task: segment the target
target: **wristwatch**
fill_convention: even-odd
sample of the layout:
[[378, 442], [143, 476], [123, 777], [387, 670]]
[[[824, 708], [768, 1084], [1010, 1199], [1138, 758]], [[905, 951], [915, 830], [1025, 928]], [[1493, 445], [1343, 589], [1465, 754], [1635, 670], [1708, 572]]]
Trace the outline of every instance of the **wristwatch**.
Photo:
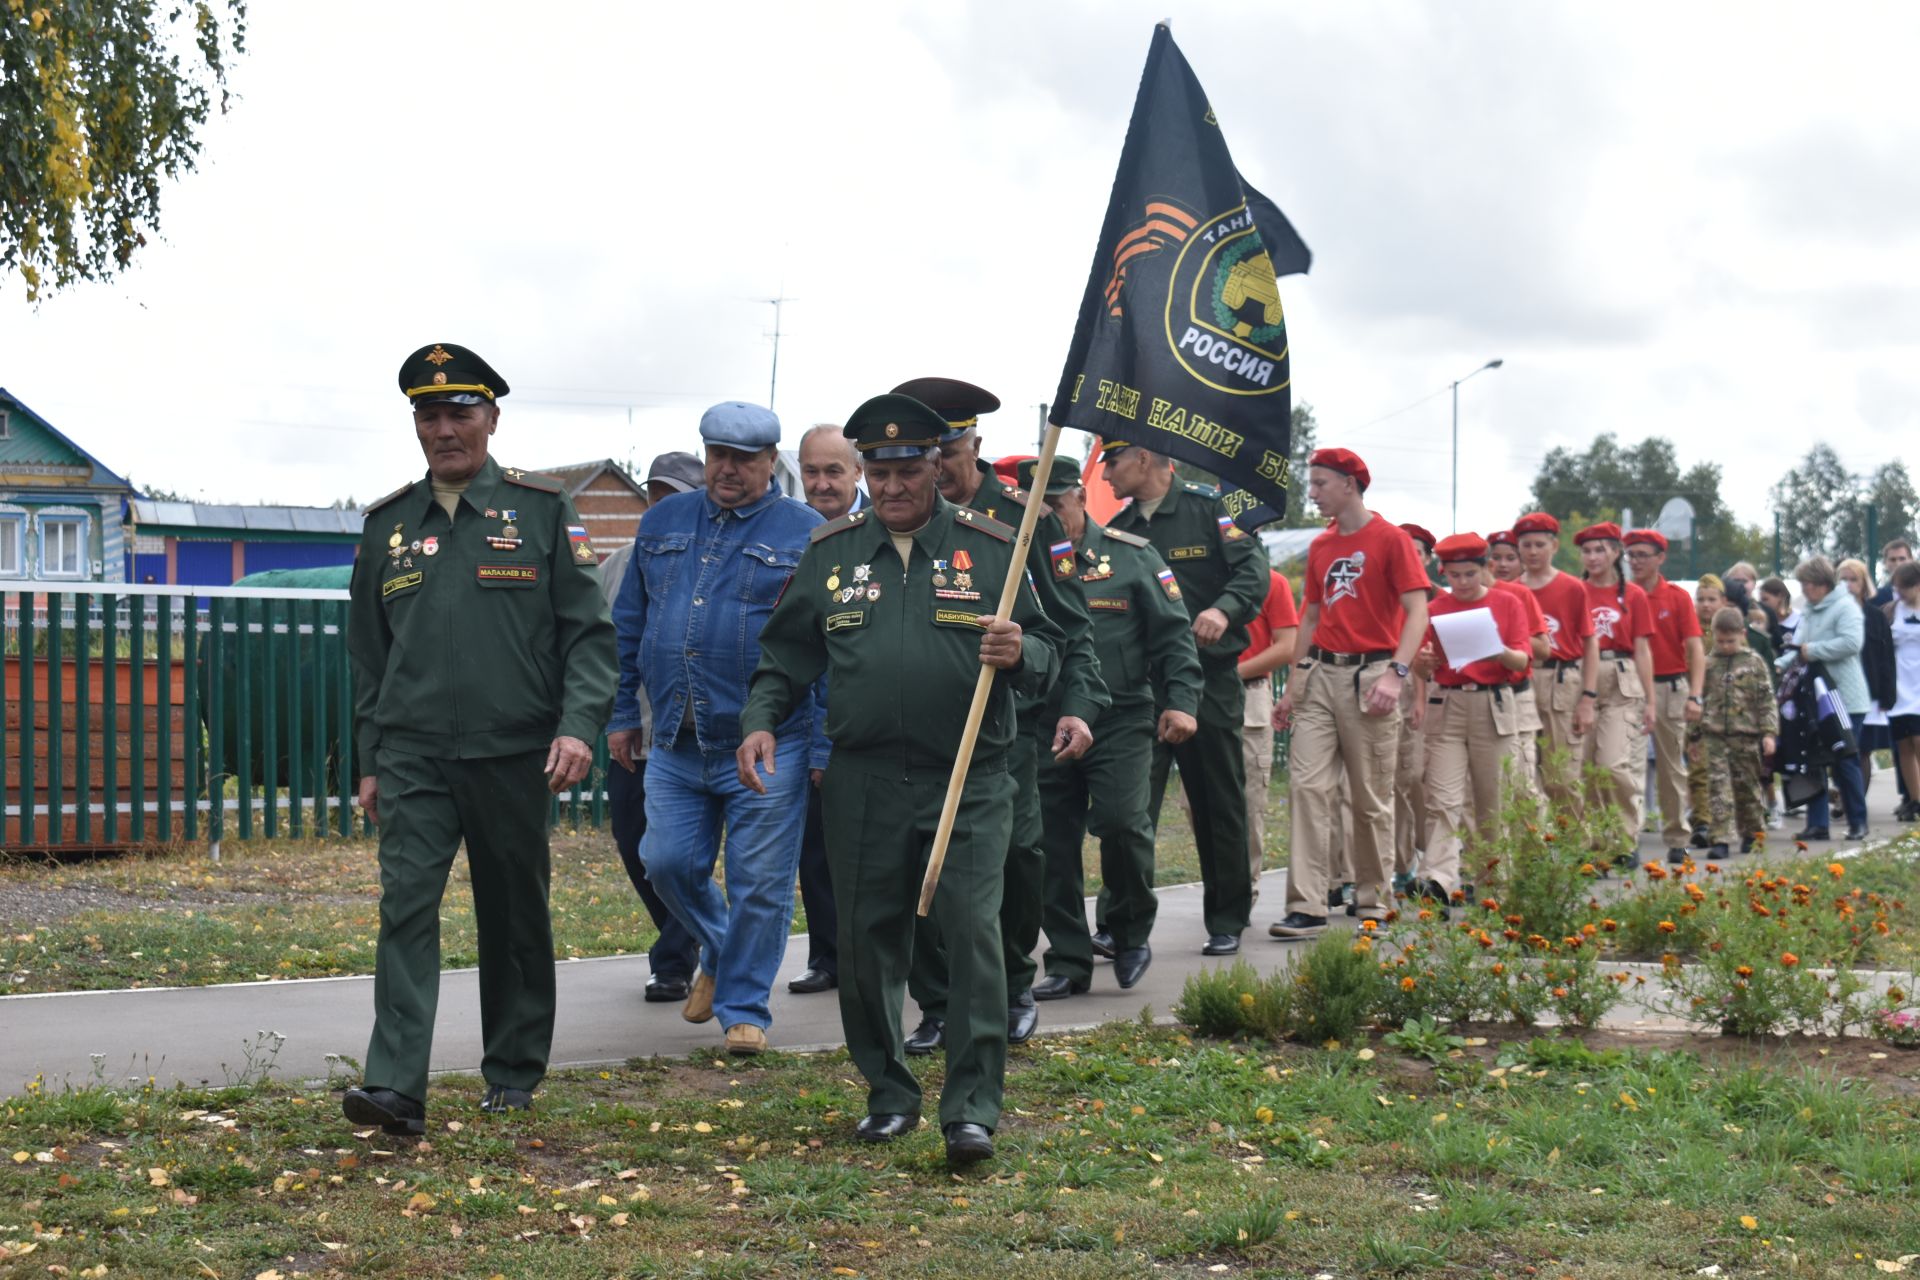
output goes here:
[[1597, 700], [1599, 696], [1596, 690], [1583, 690], [1581, 694], [1583, 698], [1593, 699]]
[[1395, 661], [1389, 663], [1391, 671], [1397, 676], [1403, 679], [1407, 678], [1410, 673], [1410, 665], [1403, 663]]
[[1690, 695], [1687, 701], [1692, 704], [1698, 705], [1704, 707], [1704, 702], [1702, 697], [1695, 695]]

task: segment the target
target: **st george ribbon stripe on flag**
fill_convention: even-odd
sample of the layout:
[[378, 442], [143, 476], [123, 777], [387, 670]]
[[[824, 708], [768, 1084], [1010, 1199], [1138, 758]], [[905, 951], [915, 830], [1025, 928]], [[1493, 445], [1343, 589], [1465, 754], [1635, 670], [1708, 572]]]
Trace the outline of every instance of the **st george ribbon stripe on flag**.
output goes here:
[[1277, 277], [1308, 271], [1312, 254], [1277, 206], [1241, 179], [1204, 92], [1164, 24], [1155, 29], [1072, 342], [1051, 412], [1053, 422], [1159, 451], [1220, 476], [1236, 523], [1250, 531], [1285, 512], [1290, 481], [1290, 358]]

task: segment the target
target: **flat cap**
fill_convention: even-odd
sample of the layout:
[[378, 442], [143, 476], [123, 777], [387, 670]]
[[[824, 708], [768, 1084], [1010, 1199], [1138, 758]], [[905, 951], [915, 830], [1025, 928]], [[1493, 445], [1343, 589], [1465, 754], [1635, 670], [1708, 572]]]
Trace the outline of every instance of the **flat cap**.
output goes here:
[[435, 343], [420, 348], [404, 360], [398, 375], [398, 386], [414, 405], [440, 402], [462, 404], [490, 403], [509, 393], [508, 384], [486, 361], [469, 349], [453, 343]]
[[1574, 535], [1575, 545], [1584, 545], [1589, 542], [1600, 540], [1622, 541], [1623, 537], [1622, 531], [1617, 523], [1610, 521], [1605, 521], [1588, 526]]
[[1558, 536], [1561, 530], [1558, 520], [1547, 512], [1531, 512], [1523, 515], [1514, 522], [1513, 529], [1516, 536], [1531, 533], [1542, 533]]
[[677, 451], [658, 455], [652, 462], [646, 477], [646, 484], [664, 483], [678, 492], [696, 491], [705, 487], [704, 467], [700, 459], [690, 453]]
[[699, 426], [701, 438], [708, 444], [749, 451], [762, 449], [779, 444], [781, 432], [779, 420], [771, 409], [743, 402], [722, 402], [711, 407], [702, 416]]
[[863, 458], [878, 461], [900, 460], [922, 456], [939, 443], [947, 428], [947, 420], [933, 409], [918, 400], [903, 394], [889, 393], [873, 397], [859, 406], [847, 420], [843, 432]]
[[947, 423], [940, 442], [946, 443], [959, 438], [978, 425], [980, 415], [997, 411], [1001, 405], [1000, 400], [990, 392], [973, 384], [956, 379], [936, 377], [910, 379], [893, 388], [893, 393], [913, 398], [930, 408]]
[[1442, 539], [1434, 549], [1442, 563], [1451, 563], [1486, 560], [1489, 552], [1489, 543], [1474, 533], [1461, 533]]
[[1347, 449], [1339, 447], [1316, 449], [1309, 459], [1309, 465], [1322, 467], [1347, 475], [1355, 480], [1362, 491], [1369, 487], [1371, 481], [1370, 472], [1363, 460], [1358, 455]]

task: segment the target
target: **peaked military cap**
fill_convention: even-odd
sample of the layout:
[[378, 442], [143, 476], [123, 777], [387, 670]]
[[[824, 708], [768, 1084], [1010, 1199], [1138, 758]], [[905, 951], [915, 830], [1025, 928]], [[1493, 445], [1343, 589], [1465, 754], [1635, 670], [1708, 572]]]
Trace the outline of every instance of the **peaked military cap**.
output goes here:
[[486, 361], [469, 349], [456, 344], [436, 343], [421, 348], [408, 357], [401, 367], [398, 378], [399, 387], [414, 405], [439, 402], [462, 404], [490, 403], [509, 393], [508, 384]]
[[877, 461], [897, 460], [920, 457], [938, 444], [947, 428], [947, 420], [926, 404], [905, 394], [889, 393], [871, 398], [856, 409], [843, 427], [843, 434], [864, 458]]
[[[1081, 486], [1082, 480], [1078, 461], [1071, 458], [1055, 456], [1043, 495], [1051, 499]], [[1037, 458], [1020, 461], [1017, 470], [1020, 486], [1031, 491], [1038, 462]]]
[[980, 415], [997, 411], [1002, 406], [998, 398], [981, 387], [957, 379], [930, 377], [910, 380], [895, 387], [892, 393], [912, 397], [934, 410], [945, 421], [946, 427], [940, 442], [945, 443], [955, 440], [977, 426]]

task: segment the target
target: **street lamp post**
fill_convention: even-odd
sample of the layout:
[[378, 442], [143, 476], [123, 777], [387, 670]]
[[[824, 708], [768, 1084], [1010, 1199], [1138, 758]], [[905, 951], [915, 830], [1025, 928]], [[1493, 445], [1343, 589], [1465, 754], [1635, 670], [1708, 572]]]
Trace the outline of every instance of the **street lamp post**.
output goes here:
[[1458, 389], [1461, 384], [1481, 372], [1500, 368], [1504, 362], [1500, 357], [1490, 360], [1475, 370], [1451, 383], [1452, 403], [1452, 531], [1458, 533], [1458, 469], [1459, 447], [1458, 412]]

